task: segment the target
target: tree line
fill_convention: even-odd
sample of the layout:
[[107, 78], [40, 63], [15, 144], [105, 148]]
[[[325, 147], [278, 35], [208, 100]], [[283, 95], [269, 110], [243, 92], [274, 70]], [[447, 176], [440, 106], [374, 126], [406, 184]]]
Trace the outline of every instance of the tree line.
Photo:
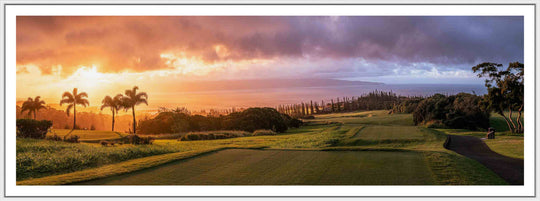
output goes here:
[[140, 120], [137, 128], [140, 134], [146, 134], [179, 133], [203, 131], [230, 130], [253, 132], [256, 130], [263, 129], [271, 130], [275, 132], [284, 132], [292, 127], [299, 127], [303, 122], [286, 114], [278, 112], [276, 109], [267, 107], [261, 108], [254, 107], [238, 112], [234, 112], [227, 115], [213, 116], [192, 115], [182, 110], [170, 110], [160, 112], [157, 116]]
[[[115, 121], [115, 114], [117, 114], [119, 110], [132, 111], [132, 130], [130, 129], [129, 133], [136, 133], [137, 123], [135, 115], [135, 106], [143, 103], [148, 105], [147, 101], [148, 97], [147, 93], [143, 92], [137, 92], [138, 88], [139, 87], [135, 86], [131, 89], [125, 90], [124, 94], [117, 94], [114, 98], [106, 95], [102, 101], [101, 109], [110, 108], [112, 115], [112, 131], [114, 131]], [[68, 118], [73, 110], [73, 121], [72, 130], [81, 128], [77, 124], [77, 105], [85, 107], [89, 106], [88, 95], [86, 92], [79, 92], [78, 88], [74, 88], [71, 92], [67, 91], [62, 94], [62, 98], [60, 102], [60, 106], [67, 104], [66, 113]], [[45, 101], [43, 101], [39, 95], [34, 98], [29, 97], [22, 105], [20, 111], [21, 114], [27, 112], [29, 118], [33, 113], [33, 118], [35, 121], [38, 110], [47, 109]]]
[[279, 105], [276, 109], [280, 112], [298, 118], [305, 118], [311, 115], [320, 114], [324, 114], [340, 112], [348, 112], [362, 110], [389, 110], [393, 108], [395, 104], [406, 100], [420, 98], [415, 96], [399, 96], [391, 91], [389, 92], [375, 90], [363, 95], [355, 97], [339, 97], [326, 102], [323, 99], [319, 102], [310, 100], [309, 102], [303, 102], [295, 104], [283, 105]]

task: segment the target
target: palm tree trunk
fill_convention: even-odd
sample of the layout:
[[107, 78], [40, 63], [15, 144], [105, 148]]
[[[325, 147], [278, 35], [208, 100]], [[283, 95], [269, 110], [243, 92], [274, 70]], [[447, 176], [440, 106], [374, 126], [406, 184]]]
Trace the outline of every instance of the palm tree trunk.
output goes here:
[[112, 121], [112, 131], [114, 132], [115, 118], [115, 112], [113, 108]]
[[37, 111], [32, 112], [34, 113], [34, 120], [36, 120], [36, 115]]
[[133, 122], [133, 134], [136, 134], [136, 120], [135, 115], [134, 106], [132, 106], [132, 110]]
[[73, 106], [74, 112], [74, 118], [73, 129], [71, 130], [75, 130], [76, 126], [76, 103], [74, 102], [73, 104], [74, 108]]

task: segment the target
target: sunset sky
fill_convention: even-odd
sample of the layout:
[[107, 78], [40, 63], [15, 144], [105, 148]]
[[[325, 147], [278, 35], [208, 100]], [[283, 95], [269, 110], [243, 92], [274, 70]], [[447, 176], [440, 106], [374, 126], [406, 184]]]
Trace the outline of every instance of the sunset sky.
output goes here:
[[476, 77], [469, 69], [476, 64], [487, 61], [507, 64], [514, 61], [523, 62], [523, 17], [262, 17], [63, 17], [17, 16], [17, 99], [21, 100], [39, 95], [51, 103], [58, 103], [61, 93], [77, 87], [89, 94], [91, 105], [97, 105], [105, 95], [114, 95], [135, 85], [150, 94], [150, 103], [166, 104], [166, 99], [194, 99], [181, 94], [180, 88], [188, 88], [186, 81], [200, 81], [284, 78], [324, 78], [381, 82], [389, 84], [404, 83], [457, 83], [482, 84], [482, 80]]

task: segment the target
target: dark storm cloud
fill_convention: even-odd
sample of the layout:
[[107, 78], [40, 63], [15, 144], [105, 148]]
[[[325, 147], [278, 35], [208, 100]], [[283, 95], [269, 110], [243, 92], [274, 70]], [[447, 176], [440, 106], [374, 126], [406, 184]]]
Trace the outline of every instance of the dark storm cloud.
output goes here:
[[[401, 67], [413, 63], [430, 63], [440, 66], [469, 66], [479, 62], [488, 61], [503, 63], [514, 61], [523, 61], [523, 17], [493, 16], [491, 17], [17, 17], [17, 65], [36, 64], [46, 73], [50, 72], [51, 66], [62, 65], [65, 71], [71, 72], [80, 65], [101, 64], [103, 71], [114, 72], [125, 70], [143, 71], [168, 68], [160, 54], [170, 52], [182, 52], [189, 57], [196, 56], [209, 63], [219, 62], [225, 60], [238, 61], [252, 59], [332, 59], [337, 60], [359, 58], [370, 61], [381, 61], [400, 64]], [[220, 56], [215, 48], [216, 44], [226, 47], [228, 54]], [[388, 69], [392, 67], [379, 67]]]

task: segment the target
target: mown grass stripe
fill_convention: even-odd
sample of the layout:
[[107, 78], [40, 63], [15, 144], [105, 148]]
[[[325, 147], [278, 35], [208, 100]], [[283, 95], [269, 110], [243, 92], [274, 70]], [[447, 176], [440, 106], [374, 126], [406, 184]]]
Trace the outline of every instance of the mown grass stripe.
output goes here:
[[153, 156], [135, 159], [127, 161], [95, 168], [59, 175], [49, 176], [40, 178], [18, 181], [16, 185], [56, 185], [67, 184], [84, 181], [107, 177], [152, 167], [174, 161], [193, 157], [202, 154], [221, 150], [229, 148], [261, 148], [259, 147], [243, 147], [226, 146], [222, 147], [217, 147], [192, 151], [180, 152]]

